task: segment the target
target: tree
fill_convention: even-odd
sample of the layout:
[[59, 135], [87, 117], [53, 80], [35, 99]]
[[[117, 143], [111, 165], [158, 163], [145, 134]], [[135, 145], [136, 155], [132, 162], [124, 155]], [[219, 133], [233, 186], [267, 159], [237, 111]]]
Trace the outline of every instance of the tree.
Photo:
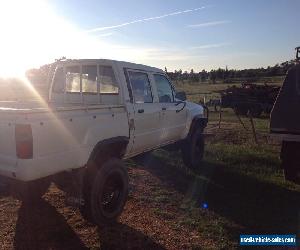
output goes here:
[[215, 70], [211, 70], [210, 73], [209, 77], [213, 84], [217, 83], [216, 82], [217, 76], [217, 74]]

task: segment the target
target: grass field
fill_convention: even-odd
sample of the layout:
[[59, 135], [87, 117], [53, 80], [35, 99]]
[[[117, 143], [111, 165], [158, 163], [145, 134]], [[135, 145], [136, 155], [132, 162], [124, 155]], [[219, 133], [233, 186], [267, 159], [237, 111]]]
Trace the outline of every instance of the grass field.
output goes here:
[[[255, 143], [249, 118], [241, 118], [247, 129], [245, 129], [231, 109], [225, 109], [222, 113], [222, 121], [219, 129], [219, 113], [211, 112], [207, 131], [215, 135], [207, 141], [206, 150], [203, 164], [200, 170], [192, 173], [184, 168], [177, 154], [168, 156], [164, 154], [160, 155], [176, 169], [184, 173], [192, 178], [193, 191], [187, 195], [192, 198], [192, 207], [195, 214], [186, 218], [186, 223], [198, 228], [199, 232], [214, 238], [218, 242], [216, 247], [226, 249], [237, 246], [237, 241], [239, 234], [256, 233], [284, 233], [291, 232], [300, 235], [300, 210], [299, 195], [300, 187], [294, 184], [284, 181], [283, 172], [280, 168], [280, 144], [269, 137], [269, 117], [266, 115], [258, 119], [253, 119], [258, 137], [258, 145]], [[179, 87], [189, 93], [220, 90], [227, 87], [222, 84], [197, 86], [188, 84]], [[189, 95], [189, 99], [196, 101], [199, 96]], [[202, 204], [207, 204], [208, 209], [201, 209]], [[191, 207], [186, 208], [189, 212]], [[188, 182], [187, 186], [192, 185]]]
[[[175, 86], [177, 91], [185, 91], [188, 96], [190, 101], [197, 102], [200, 100], [204, 100], [205, 97], [206, 101], [210, 100], [208, 99], [219, 99], [220, 97], [218, 91], [223, 90], [229, 87], [234, 85], [240, 88], [241, 84], [242, 83], [246, 81], [235, 81], [227, 83], [217, 82], [215, 84], [211, 84], [208, 82], [200, 83], [202, 82], [180, 81], [174, 81]], [[257, 82], [252, 82], [258, 84], [263, 84], [276, 85], [281, 86], [282, 83], [284, 79], [284, 77], [270, 77], [268, 78], [263, 78], [261, 79]]]
[[[130, 177], [130, 188], [129, 199], [118, 224], [99, 228], [83, 220], [78, 210], [65, 206], [64, 201], [64, 194], [53, 185], [38, 206], [28, 206], [0, 193], [0, 222], [2, 227], [0, 233], [0, 244], [3, 249], [77, 249], [119, 249], [238, 249], [239, 234], [300, 234], [300, 187], [290, 182], [284, 181], [279, 159], [280, 145], [269, 137], [268, 132], [269, 120], [267, 116], [254, 120], [259, 144], [255, 143], [248, 118], [242, 118], [246, 128], [242, 126], [232, 110], [224, 109], [220, 129], [218, 125], [219, 113], [210, 112], [209, 124], [206, 131], [214, 136], [207, 138], [205, 153], [202, 166], [197, 171], [191, 171], [183, 165], [179, 152], [154, 151], [142, 162], [138, 160], [130, 160], [126, 162]], [[203, 86], [194, 86], [205, 90], [213, 88], [220, 88], [225, 86]], [[185, 91], [193, 91], [190, 86], [185, 85]]]

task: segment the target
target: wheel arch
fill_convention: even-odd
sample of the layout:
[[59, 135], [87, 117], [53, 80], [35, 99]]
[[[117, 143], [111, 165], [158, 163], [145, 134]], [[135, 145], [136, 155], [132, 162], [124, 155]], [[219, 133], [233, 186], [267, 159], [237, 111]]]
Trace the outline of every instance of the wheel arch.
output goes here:
[[121, 159], [122, 159], [126, 152], [126, 149], [129, 142], [129, 138], [125, 136], [119, 136], [107, 139], [98, 142], [93, 149], [89, 157], [88, 162], [88, 163], [93, 162], [95, 162], [99, 164], [104, 162], [111, 157], [115, 157]]
[[198, 115], [194, 117], [191, 123], [187, 137], [188, 138], [192, 135], [195, 130], [195, 129], [200, 128], [204, 129], [206, 127], [208, 120], [209, 119], [202, 117], [204, 116]]

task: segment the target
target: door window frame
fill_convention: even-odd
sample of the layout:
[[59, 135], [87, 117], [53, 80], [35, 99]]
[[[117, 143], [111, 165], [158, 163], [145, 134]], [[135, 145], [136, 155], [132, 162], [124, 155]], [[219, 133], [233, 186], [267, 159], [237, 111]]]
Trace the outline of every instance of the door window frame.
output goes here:
[[[153, 90], [152, 81], [151, 83], [151, 78], [148, 71], [141, 70], [128, 68], [124, 68], [125, 72], [125, 75], [130, 98], [130, 102], [134, 104], [151, 104], [155, 103], [155, 96]], [[140, 102], [135, 102], [135, 98], [134, 96], [133, 89], [130, 78], [129, 72], [133, 72], [145, 74], [147, 76], [149, 85], [150, 87], [151, 94], [152, 100], [152, 102], [144, 102], [138, 103]]]
[[[175, 90], [174, 86], [168, 77], [168, 76], [162, 73], [153, 72], [152, 74], [153, 80], [156, 90], [157, 97], [158, 99], [158, 103], [164, 103], [162, 104], [172, 103], [176, 103], [175, 96], [176, 91]], [[169, 102], [161, 102], [159, 101], [158, 90], [155, 78], [155, 75], [159, 75], [165, 77], [168, 82], [172, 92], [173, 101]]]

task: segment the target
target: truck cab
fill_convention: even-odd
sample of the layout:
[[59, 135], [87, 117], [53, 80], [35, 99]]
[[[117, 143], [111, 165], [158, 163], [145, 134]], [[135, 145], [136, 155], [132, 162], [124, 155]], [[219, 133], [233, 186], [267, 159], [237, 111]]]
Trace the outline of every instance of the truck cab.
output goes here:
[[204, 109], [201, 105], [191, 103], [182, 98], [182, 93], [177, 93], [174, 86], [164, 71], [148, 66], [124, 62], [109, 60], [68, 60], [57, 64], [50, 90], [49, 102], [55, 105], [70, 105], [74, 104], [90, 106], [97, 105], [120, 105], [125, 107], [128, 119], [129, 138], [131, 139], [126, 149], [125, 157], [128, 158], [147, 151], [182, 140], [187, 137], [191, 125], [194, 118], [201, 121], [205, 127], [207, 120], [207, 115]]

